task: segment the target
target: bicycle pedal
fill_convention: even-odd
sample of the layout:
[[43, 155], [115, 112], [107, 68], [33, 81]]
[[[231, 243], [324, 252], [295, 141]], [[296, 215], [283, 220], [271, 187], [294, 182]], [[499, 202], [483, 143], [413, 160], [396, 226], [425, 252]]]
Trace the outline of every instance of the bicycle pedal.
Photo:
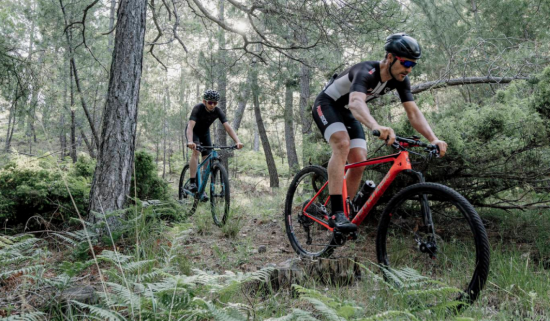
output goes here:
[[358, 237], [356, 232], [353, 232], [349, 233], [347, 237], [348, 237], [348, 240], [357, 240]]
[[334, 230], [333, 235], [334, 240], [336, 244], [337, 245], [341, 246], [345, 244], [346, 240], [346, 235], [343, 233], [337, 230]]

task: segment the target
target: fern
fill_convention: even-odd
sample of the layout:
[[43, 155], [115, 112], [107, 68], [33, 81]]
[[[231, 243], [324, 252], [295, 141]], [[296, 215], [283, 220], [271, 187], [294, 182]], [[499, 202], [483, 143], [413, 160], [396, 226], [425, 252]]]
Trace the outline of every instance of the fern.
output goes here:
[[104, 250], [101, 254], [97, 256], [97, 259], [117, 264], [127, 263], [131, 258], [132, 260], [132, 256], [125, 255], [108, 250]]
[[291, 313], [285, 316], [277, 318], [271, 318], [264, 320], [267, 321], [291, 321], [295, 320], [306, 321], [315, 321], [319, 320], [312, 316], [310, 312], [301, 310], [299, 309], [293, 309]]
[[8, 278], [9, 277], [13, 275], [22, 274], [28, 274], [34, 271], [36, 271], [44, 267], [41, 265], [34, 265], [32, 266], [26, 267], [18, 269], [0, 273], [0, 279]]
[[30, 312], [32, 313], [27, 313], [22, 315], [12, 316], [5, 318], [0, 319], [3, 321], [39, 321], [46, 320], [46, 314], [45, 314], [41, 312]]
[[420, 320], [412, 314], [408, 312], [404, 311], [385, 311], [385, 312], [377, 314], [377, 315], [367, 318], [363, 319], [359, 319], [358, 321], [370, 321], [387, 320], [396, 317], [401, 316], [405, 316], [409, 317], [410, 320]]
[[91, 315], [94, 316], [98, 317], [102, 320], [115, 321], [125, 320], [125, 318], [121, 315], [115, 311], [108, 310], [98, 307], [90, 305], [76, 301], [70, 301], [74, 304], [78, 306], [83, 309], [88, 309]]
[[323, 302], [320, 300], [315, 298], [305, 297], [303, 298], [308, 301], [313, 305], [315, 309], [321, 313], [327, 320], [332, 321], [341, 321], [345, 320], [345, 319], [338, 316], [336, 311], [332, 308], [328, 306]]
[[12, 243], [14, 242], [10, 240], [9, 237], [5, 236], [0, 236], [0, 249], [6, 246], [14, 244]]
[[110, 296], [110, 298], [122, 303], [127, 306], [133, 306], [131, 307], [139, 306], [140, 302], [140, 297], [136, 294], [130, 289], [124, 286], [115, 283], [109, 282], [105, 282], [110, 288], [114, 296]]

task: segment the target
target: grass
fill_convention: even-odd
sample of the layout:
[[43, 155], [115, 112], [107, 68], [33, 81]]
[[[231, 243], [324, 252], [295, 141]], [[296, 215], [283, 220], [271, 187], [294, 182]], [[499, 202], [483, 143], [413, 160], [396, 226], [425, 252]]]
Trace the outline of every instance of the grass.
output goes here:
[[[300, 310], [318, 319], [329, 319], [325, 313], [332, 311], [346, 320], [368, 319], [378, 315], [377, 319], [414, 320], [549, 320], [550, 302], [550, 272], [545, 262], [550, 256], [550, 220], [547, 213], [482, 211], [481, 215], [487, 223], [492, 248], [491, 269], [488, 283], [479, 300], [460, 315], [461, 319], [441, 309], [434, 311], [424, 306], [423, 302], [437, 300], [437, 296], [417, 297], [393, 289], [382, 282], [376, 268], [362, 257], [363, 252], [375, 248], [371, 237], [366, 236], [374, 229], [362, 230], [357, 242], [346, 244], [346, 249], [337, 250], [335, 255], [358, 254], [359, 259], [372, 273], [365, 271], [361, 280], [350, 286], [329, 286], [312, 282], [307, 286], [318, 301], [293, 296], [289, 290], [276, 293], [255, 292], [239, 285], [239, 271], [253, 272], [267, 263], [277, 263], [296, 256], [292, 251], [284, 252], [288, 245], [282, 215], [286, 186], [271, 191], [265, 178], [240, 174], [231, 178], [232, 208], [227, 224], [221, 228], [214, 225], [208, 204], [200, 203], [196, 213], [185, 222], [168, 223], [155, 219], [149, 219], [139, 211], [128, 228], [130, 232], [122, 235], [116, 245], [117, 253], [128, 256], [128, 262], [121, 264], [102, 258], [99, 266], [106, 271], [106, 281], [120, 283], [122, 287], [139, 289], [141, 285], [154, 286], [143, 276], [163, 277], [166, 282], [180, 280], [180, 286], [188, 286], [187, 294], [211, 302], [220, 314], [215, 314], [205, 305], [191, 306], [197, 311], [210, 311], [206, 319], [219, 319], [222, 312], [237, 317], [233, 308], [238, 304], [252, 319], [259, 320], [287, 316]], [[56, 284], [58, 291], [67, 285], [91, 283], [100, 291], [107, 284], [98, 279], [95, 265], [91, 264], [87, 248], [78, 249], [81, 240], [75, 240], [76, 246], [58, 246], [60, 239], [41, 239], [22, 253], [25, 257], [19, 263], [3, 261], [0, 266], [4, 272], [23, 267], [40, 266], [22, 274], [0, 279], [3, 288], [0, 292], [0, 316], [22, 312], [21, 295], [29, 302], [34, 302], [32, 293], [43, 295], [39, 290], [49, 284]], [[233, 285], [223, 285], [223, 289], [211, 284], [186, 284], [181, 277], [196, 274], [195, 267], [213, 277], [227, 270], [236, 272]], [[47, 319], [78, 319], [64, 316], [58, 302], [52, 301], [48, 304], [26, 305], [25, 312], [48, 312]], [[450, 272], [437, 278], [445, 284], [452, 284], [453, 273], [460, 272], [460, 267], [450, 266]], [[131, 320], [132, 312], [121, 305], [117, 312]], [[174, 312], [183, 311], [184, 301], [179, 305], [168, 302]], [[150, 298], [144, 296], [140, 301], [144, 312], [148, 307]], [[74, 315], [93, 312], [74, 306]], [[258, 253], [258, 245], [266, 245], [268, 253]], [[70, 283], [59, 284], [61, 276], [70, 277]], [[105, 244], [101, 251], [112, 251], [113, 247]], [[169, 319], [168, 313], [157, 315], [159, 319]], [[172, 292], [164, 292], [166, 298], [172, 298]], [[127, 272], [124, 276], [120, 274], [122, 268]], [[329, 309], [322, 311], [322, 303]]]

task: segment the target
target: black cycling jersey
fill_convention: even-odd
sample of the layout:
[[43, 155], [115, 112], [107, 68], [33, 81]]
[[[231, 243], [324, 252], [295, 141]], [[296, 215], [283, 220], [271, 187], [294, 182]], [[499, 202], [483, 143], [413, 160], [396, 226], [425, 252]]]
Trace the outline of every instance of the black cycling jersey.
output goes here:
[[380, 69], [380, 63], [377, 61], [367, 61], [356, 64], [344, 71], [333, 81], [326, 86], [324, 92], [336, 102], [336, 106], [345, 106], [349, 104], [349, 92], [361, 92], [367, 94], [366, 102], [385, 94], [391, 90], [396, 89], [402, 102], [412, 101], [414, 100], [410, 90], [410, 82], [408, 76], [401, 82], [394, 79], [393, 78], [386, 82], [381, 82]]
[[328, 142], [332, 134], [341, 131], [347, 131], [350, 139], [350, 148], [366, 148], [365, 134], [361, 123], [354, 118], [351, 112], [347, 107], [349, 103], [349, 96], [350, 92], [361, 92], [367, 95], [366, 102], [385, 94], [391, 90], [396, 89], [400, 97], [402, 102], [412, 101], [414, 100], [410, 90], [410, 83], [407, 76], [402, 82], [392, 79], [382, 84], [380, 74], [380, 63], [376, 61], [366, 61], [357, 64], [349, 68], [331, 80], [317, 97], [312, 110], [312, 114], [315, 122]]
[[200, 136], [208, 132], [209, 132], [209, 128], [216, 119], [220, 119], [222, 124], [227, 122], [226, 116], [222, 110], [217, 106], [213, 111], [209, 112], [206, 107], [203, 103], [199, 103], [193, 107], [189, 120], [195, 121], [196, 123], [193, 129], [193, 132]]

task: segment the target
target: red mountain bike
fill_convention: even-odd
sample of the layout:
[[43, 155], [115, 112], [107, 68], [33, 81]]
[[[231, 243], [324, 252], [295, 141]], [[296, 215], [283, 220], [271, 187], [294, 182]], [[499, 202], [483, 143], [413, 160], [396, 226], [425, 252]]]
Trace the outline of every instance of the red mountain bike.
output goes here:
[[[345, 170], [356, 167], [361, 167], [393, 162], [393, 165], [377, 187], [371, 193], [363, 204], [356, 204], [358, 197], [350, 201], [347, 194], [345, 178], [343, 186], [344, 211], [353, 224], [359, 225], [370, 213], [389, 186], [401, 172], [415, 177], [420, 182], [402, 189], [389, 201], [380, 218], [376, 239], [376, 257], [383, 270], [389, 271], [386, 267], [398, 268], [409, 267], [432, 279], [444, 278], [447, 285], [465, 290], [459, 295], [458, 300], [471, 303], [477, 298], [487, 279], [489, 270], [490, 252], [488, 237], [479, 215], [470, 203], [459, 193], [444, 185], [425, 182], [422, 173], [412, 169], [408, 148], [421, 147], [428, 153], [427, 161], [438, 155], [437, 147], [421, 142], [417, 136], [410, 138], [397, 137], [393, 147], [399, 150], [396, 154], [369, 159], [362, 162], [346, 165]], [[347, 240], [355, 240], [358, 236], [354, 233], [346, 235], [330, 227], [328, 223], [330, 213], [327, 172], [325, 168], [318, 166], [306, 166], [295, 176], [288, 190], [285, 205], [285, 222], [287, 235], [293, 248], [299, 255], [312, 258], [330, 256], [336, 248], [345, 244]], [[379, 132], [373, 131], [374, 136], [379, 136]]]

